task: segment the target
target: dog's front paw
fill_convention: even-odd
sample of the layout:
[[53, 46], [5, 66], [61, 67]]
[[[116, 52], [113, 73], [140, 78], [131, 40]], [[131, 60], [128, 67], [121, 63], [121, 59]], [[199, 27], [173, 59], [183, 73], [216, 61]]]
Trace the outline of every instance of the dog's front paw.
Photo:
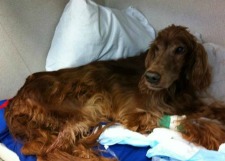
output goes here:
[[204, 147], [211, 150], [218, 150], [219, 146], [223, 143], [225, 142], [225, 127], [220, 121], [210, 119], [202, 117], [201, 118], [189, 119], [185, 120], [181, 123], [182, 127], [182, 129], [183, 137], [189, 141], [195, 143]]

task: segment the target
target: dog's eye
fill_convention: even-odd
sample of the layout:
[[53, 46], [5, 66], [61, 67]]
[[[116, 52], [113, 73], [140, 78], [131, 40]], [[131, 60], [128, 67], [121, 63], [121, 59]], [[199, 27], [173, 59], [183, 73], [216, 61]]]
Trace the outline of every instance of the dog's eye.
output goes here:
[[181, 47], [177, 47], [175, 50], [175, 53], [178, 54], [183, 54], [185, 52], [185, 48], [180, 46]]

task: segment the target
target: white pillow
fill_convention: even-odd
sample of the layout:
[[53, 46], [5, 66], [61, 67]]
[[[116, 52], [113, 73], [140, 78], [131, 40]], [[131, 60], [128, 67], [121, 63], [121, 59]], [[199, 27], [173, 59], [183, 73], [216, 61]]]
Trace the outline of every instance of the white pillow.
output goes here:
[[220, 100], [225, 101], [225, 48], [222, 47], [218, 45], [211, 43], [204, 43], [203, 45], [206, 50], [208, 54], [209, 63], [212, 67], [212, 73], [213, 78], [212, 83], [209, 89], [209, 93], [216, 98]]
[[151, 42], [155, 37], [154, 29], [150, 26], [146, 18], [138, 11], [132, 7], [122, 11], [101, 6], [90, 0], [70, 0], [70, 1], [65, 8], [61, 18], [57, 26], [49, 52], [46, 61], [46, 70], [48, 71], [57, 70], [61, 68], [80, 66], [96, 60], [103, 60], [123, 58], [136, 55], [146, 50]]

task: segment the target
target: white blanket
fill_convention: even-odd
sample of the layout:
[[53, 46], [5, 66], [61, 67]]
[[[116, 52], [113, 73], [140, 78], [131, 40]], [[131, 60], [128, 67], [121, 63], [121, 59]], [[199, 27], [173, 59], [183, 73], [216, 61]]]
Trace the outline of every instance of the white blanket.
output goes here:
[[176, 131], [170, 129], [162, 128], [155, 128], [152, 133], [146, 136], [136, 132], [131, 131], [125, 128], [121, 124], [116, 124], [106, 129], [100, 136], [98, 142], [103, 145], [107, 148], [111, 145], [118, 144], [126, 144], [139, 147], [148, 147], [146, 146], [152, 147], [147, 151], [146, 156], [150, 158], [157, 156], [164, 156], [183, 161], [183, 160], [188, 161], [210, 161], [214, 160], [219, 161], [225, 161], [225, 144], [221, 144], [219, 151], [208, 150], [202, 147], [198, 146], [183, 139], [180, 133]]
[[14, 152], [10, 150], [6, 147], [5, 146], [4, 144], [0, 143], [0, 161], [20, 161], [18, 156]]

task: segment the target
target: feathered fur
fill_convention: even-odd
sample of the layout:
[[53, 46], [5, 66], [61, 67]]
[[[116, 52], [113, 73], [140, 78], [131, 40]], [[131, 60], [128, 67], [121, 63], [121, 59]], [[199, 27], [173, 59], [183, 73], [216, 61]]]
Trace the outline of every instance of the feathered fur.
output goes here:
[[138, 56], [114, 61], [103, 61], [95, 62], [76, 68], [66, 69], [50, 72], [41, 72], [33, 74], [27, 78], [26, 82], [13, 99], [6, 110], [5, 115], [10, 131], [16, 138], [22, 140], [25, 144], [22, 150], [23, 153], [29, 155], [37, 155], [39, 161], [53, 161], [62, 160], [66, 161], [87, 160], [93, 161], [98, 160], [106, 161], [115, 159], [108, 159], [100, 156], [100, 152], [92, 147], [97, 145], [96, 140], [104, 129], [100, 127], [97, 133], [93, 133], [93, 129], [98, 126], [100, 122], [108, 122], [109, 126], [115, 122], [119, 122], [129, 129], [143, 133], [148, 133], [154, 128], [159, 126], [159, 120], [164, 114], [173, 115], [185, 115], [188, 117], [181, 122], [183, 136], [190, 141], [204, 146], [210, 149], [217, 149], [219, 145], [225, 141], [225, 120], [224, 105], [217, 102], [211, 104], [207, 104], [202, 101], [200, 96], [209, 86], [211, 82], [211, 72], [207, 60], [207, 55], [202, 45], [198, 43], [193, 35], [189, 33], [185, 27], [172, 25], [161, 31], [151, 45], [148, 51]]

